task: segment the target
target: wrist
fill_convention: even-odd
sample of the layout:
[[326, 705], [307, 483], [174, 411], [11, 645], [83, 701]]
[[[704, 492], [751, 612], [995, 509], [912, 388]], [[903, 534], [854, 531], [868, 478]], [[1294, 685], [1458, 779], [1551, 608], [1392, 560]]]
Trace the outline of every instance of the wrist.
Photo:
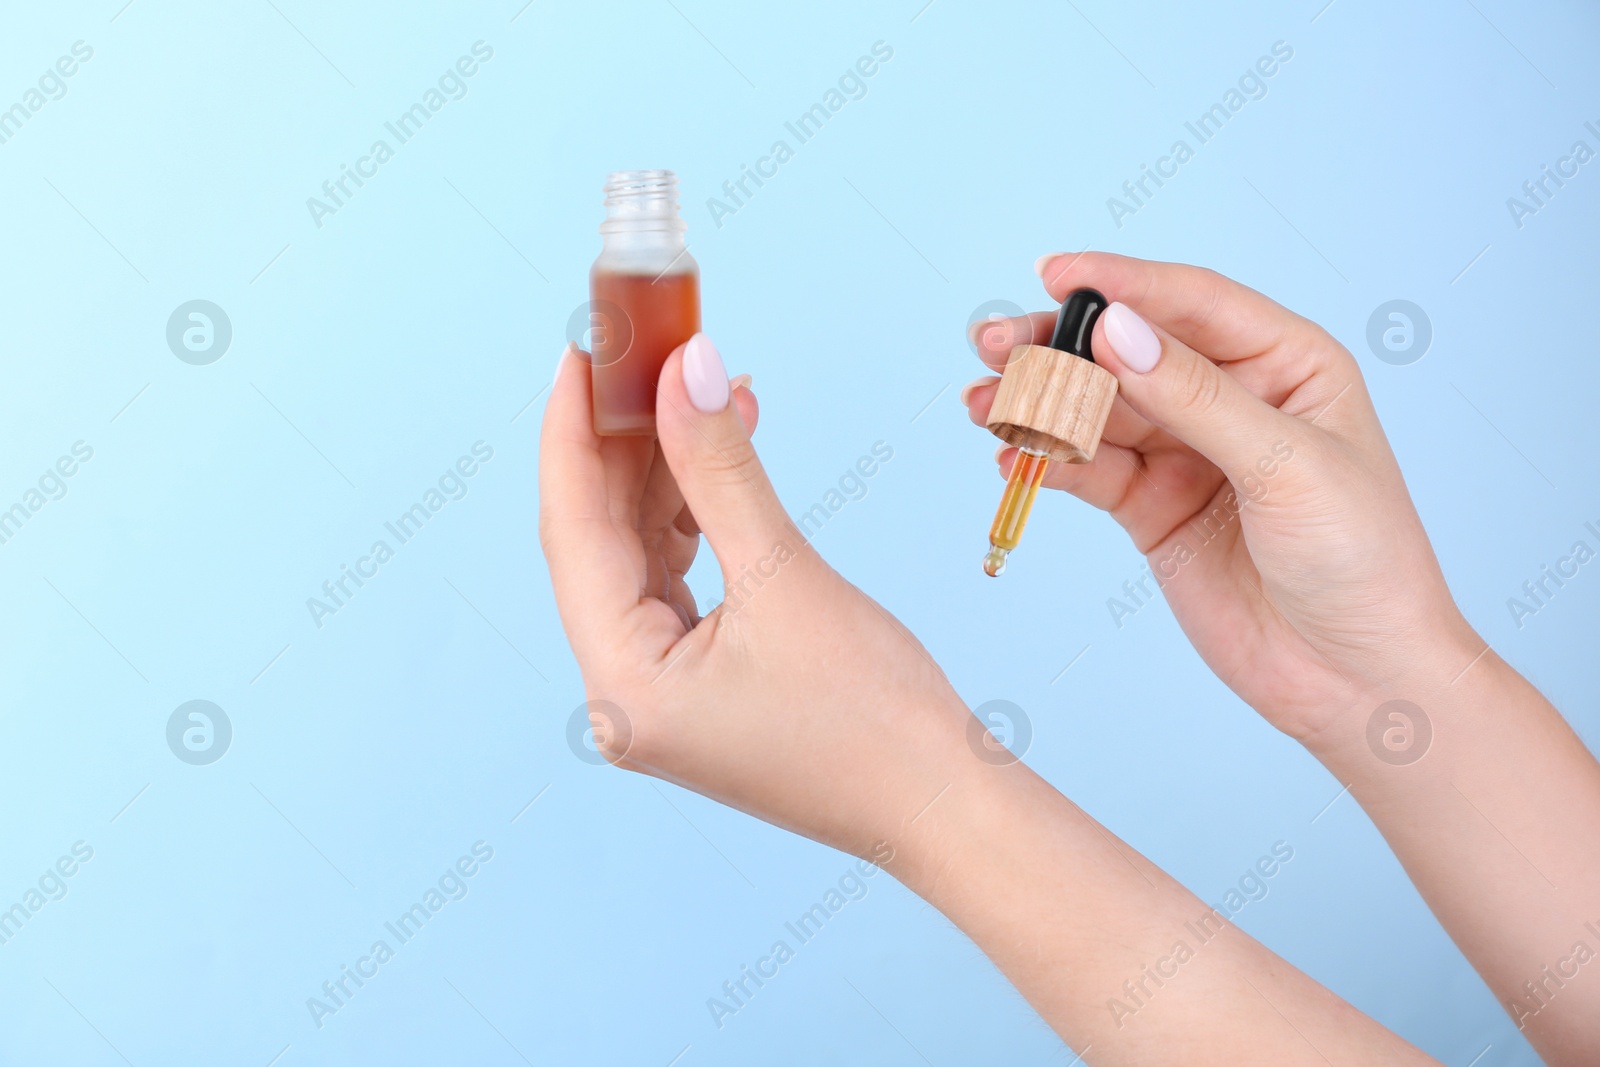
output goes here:
[[923, 789], [929, 795], [924, 802], [914, 805], [888, 838], [894, 853], [893, 874], [914, 893], [943, 910], [940, 902], [965, 891], [961, 883], [991, 862], [990, 847], [1019, 807], [1017, 795], [1025, 789], [1025, 779], [1037, 777], [1021, 763], [995, 767], [969, 756], [938, 790]]
[[[973, 759], [934, 801], [908, 819], [892, 842], [895, 856], [890, 873], [976, 940], [984, 929], [1052, 909], [1062, 899], [1085, 899], [1115, 887], [1114, 897], [1129, 905], [1143, 897], [1146, 908], [1174, 887], [1168, 877], [1157, 867], [1101, 827], [1078, 806], [1020, 761], [997, 765]], [[1004, 887], [1007, 903], [1002, 908], [997, 901], [997, 887]]]
[[1448, 617], [1413, 631], [1417, 637], [1388, 657], [1399, 666], [1355, 678], [1339, 696], [1340, 708], [1328, 715], [1324, 726], [1302, 740], [1308, 750], [1345, 782], [1355, 769], [1382, 766], [1406, 766], [1424, 757], [1438, 728], [1453, 722], [1495, 692], [1502, 692], [1520, 678], [1489, 646], [1451, 605]]

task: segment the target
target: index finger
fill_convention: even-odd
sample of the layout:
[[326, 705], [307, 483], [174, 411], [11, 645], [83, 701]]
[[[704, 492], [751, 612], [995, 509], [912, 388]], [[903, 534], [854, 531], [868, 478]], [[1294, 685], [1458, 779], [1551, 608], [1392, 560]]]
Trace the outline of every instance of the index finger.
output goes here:
[[1110, 302], [1122, 302], [1193, 349], [1218, 363], [1242, 360], [1264, 355], [1287, 342], [1311, 341], [1321, 329], [1262, 294], [1212, 270], [1189, 265], [1142, 260], [1110, 253], [1088, 252], [1047, 256], [1035, 264], [1049, 294], [1060, 302], [1073, 290], [1087, 285], [1101, 291]]
[[1032, 312], [1020, 317], [993, 317], [972, 322], [968, 330], [968, 339], [984, 363], [995, 371], [1003, 371], [1008, 363], [1010, 351], [1017, 346], [1029, 344], [1045, 344], [1051, 339], [1057, 312]]
[[590, 656], [615, 644], [624, 616], [639, 604], [645, 580], [643, 553], [638, 544], [628, 545], [612, 519], [601, 440], [592, 427], [591, 371], [589, 365], [570, 344], [560, 359], [542, 423], [539, 456], [539, 531], [563, 625], [581, 665], [592, 661]]

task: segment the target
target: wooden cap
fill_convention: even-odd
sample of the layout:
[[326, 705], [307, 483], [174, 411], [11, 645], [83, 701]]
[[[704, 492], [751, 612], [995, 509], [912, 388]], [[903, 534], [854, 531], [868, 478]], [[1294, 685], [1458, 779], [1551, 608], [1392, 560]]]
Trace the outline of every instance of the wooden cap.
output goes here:
[[1012, 348], [985, 426], [1005, 443], [1046, 453], [1052, 461], [1087, 464], [1094, 457], [1118, 387], [1114, 376], [1086, 358], [1042, 345], [1027, 345]]

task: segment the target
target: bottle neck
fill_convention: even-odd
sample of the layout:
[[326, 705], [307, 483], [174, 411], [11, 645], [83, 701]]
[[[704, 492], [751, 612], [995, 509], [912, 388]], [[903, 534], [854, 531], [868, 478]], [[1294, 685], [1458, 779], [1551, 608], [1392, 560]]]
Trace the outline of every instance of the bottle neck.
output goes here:
[[603, 252], [634, 258], [640, 256], [659, 262], [664, 255], [668, 259], [684, 251], [686, 226], [679, 213], [677, 177], [669, 170], [619, 171], [609, 175], [604, 188], [606, 215], [599, 228], [603, 241]]

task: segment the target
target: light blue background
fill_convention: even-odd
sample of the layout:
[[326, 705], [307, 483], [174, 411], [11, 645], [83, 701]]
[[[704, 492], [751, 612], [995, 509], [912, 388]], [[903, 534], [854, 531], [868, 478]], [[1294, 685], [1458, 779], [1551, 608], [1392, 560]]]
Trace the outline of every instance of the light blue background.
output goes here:
[[[1211, 677], [1159, 603], [1114, 626], [1105, 603], [1143, 564], [1111, 519], [1065, 497], [1045, 499], [1006, 579], [987, 581], [977, 567], [997, 491], [990, 437], [967, 423], [956, 390], [980, 370], [962, 337], [971, 310], [992, 299], [1043, 308], [1033, 258], [1085, 246], [1212, 265], [1324, 324], [1357, 354], [1452, 585], [1469, 618], [1594, 741], [1599, 576], [1591, 566], [1519, 630], [1505, 602], [1598, 520], [1593, 329], [1600, 162], [1590, 164], [1519, 230], [1504, 202], [1599, 122], [1593, 5], [1476, 0], [1411, 6], [1354, 0], [1204, 5], [817, 2], [772, 8], [694, 0], [373, 5], [359, 12], [295, 0], [9, 6], [0, 38], [0, 106], [9, 106], [80, 39], [95, 55], [0, 151], [6, 238], [0, 288], [0, 507], [11, 504], [80, 439], [95, 455], [0, 551], [0, 690], [4, 703], [0, 908], [81, 839], [95, 855], [0, 951], [0, 1060], [10, 1063], [682, 1063], [1067, 1064], [1071, 1056], [966, 939], [882, 875], [719, 1031], [704, 1003], [847, 870], [849, 859], [670, 786], [581, 762], [564, 739], [582, 685], [559, 628], [534, 527], [540, 398], [598, 246], [600, 182], [614, 168], [674, 167], [704, 280], [706, 328], [762, 397], [761, 451], [787, 506], [804, 511], [880, 439], [895, 456], [816, 538], [826, 557], [918, 632], [971, 704], [1008, 698], [1031, 717], [1031, 765], [1203, 897], [1214, 900], [1279, 839], [1296, 855], [1238, 921], [1279, 953], [1449, 1065], [1528, 1064], [1534, 1056], [1424, 907], [1369, 822], [1336, 781]], [[480, 439], [495, 458], [321, 630], [304, 604]], [[478, 840], [495, 858], [321, 1030], [305, 1005]], [[1295, 54], [1225, 129], [1119, 229], [1104, 204], [1281, 39]], [[715, 226], [704, 204], [881, 39], [895, 56], [738, 214]], [[315, 226], [305, 204], [480, 39], [494, 57], [338, 214]], [[1417, 301], [1433, 321], [1432, 350], [1409, 367], [1380, 363], [1364, 343], [1368, 315], [1392, 297]], [[180, 763], [164, 740], [171, 711], [191, 698], [216, 701], [234, 724], [231, 750], [209, 767]], [[167, 316], [196, 297], [224, 307], [235, 333], [224, 359], [192, 367], [166, 347]]]

